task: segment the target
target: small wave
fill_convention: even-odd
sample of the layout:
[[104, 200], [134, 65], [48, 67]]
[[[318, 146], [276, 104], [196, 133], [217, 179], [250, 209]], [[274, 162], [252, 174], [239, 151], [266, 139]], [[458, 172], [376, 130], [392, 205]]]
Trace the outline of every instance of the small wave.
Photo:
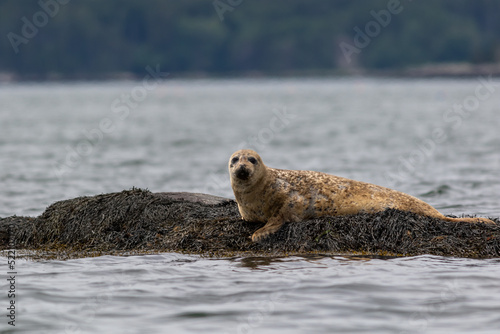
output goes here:
[[437, 188], [420, 195], [420, 197], [434, 197], [443, 195], [448, 194], [451, 189], [451, 187], [447, 185], [441, 185], [437, 187]]

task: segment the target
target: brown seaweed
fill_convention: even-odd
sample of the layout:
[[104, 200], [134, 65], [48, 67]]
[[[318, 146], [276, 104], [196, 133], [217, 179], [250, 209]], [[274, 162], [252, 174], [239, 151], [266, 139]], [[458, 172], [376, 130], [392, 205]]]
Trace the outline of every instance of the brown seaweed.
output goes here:
[[26, 251], [33, 257], [48, 257], [66, 258], [114, 254], [138, 254], [156, 252], [178, 252], [193, 253], [208, 256], [232, 256], [245, 254], [255, 256], [279, 256], [293, 254], [365, 254], [399, 256], [409, 256], [425, 254], [478, 258], [500, 257], [500, 222], [498, 218], [493, 218], [496, 224], [446, 222], [438, 219], [420, 216], [407, 212], [389, 210], [376, 214], [359, 214], [348, 216], [324, 217], [301, 222], [285, 224], [278, 232], [258, 243], [253, 243], [250, 238], [253, 232], [265, 224], [241, 221], [235, 201], [210, 195], [190, 193], [153, 193], [147, 190], [132, 189], [127, 191], [59, 201], [51, 205], [39, 217], [22, 217], [16, 216], [0, 219], [0, 249], [13, 248]]

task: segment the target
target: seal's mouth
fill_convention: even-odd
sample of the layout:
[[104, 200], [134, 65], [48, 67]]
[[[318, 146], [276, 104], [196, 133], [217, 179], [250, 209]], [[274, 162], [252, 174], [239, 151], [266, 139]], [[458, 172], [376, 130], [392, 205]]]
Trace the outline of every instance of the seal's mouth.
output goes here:
[[246, 167], [242, 166], [235, 171], [235, 175], [238, 179], [243, 180], [248, 180], [250, 176], [250, 169], [249, 171]]

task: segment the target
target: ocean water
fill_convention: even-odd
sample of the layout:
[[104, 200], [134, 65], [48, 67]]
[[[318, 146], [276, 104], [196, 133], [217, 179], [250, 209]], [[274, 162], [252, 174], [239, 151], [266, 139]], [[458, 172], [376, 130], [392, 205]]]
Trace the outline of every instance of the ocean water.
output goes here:
[[[15, 215], [37, 216], [54, 201], [80, 196], [119, 191], [134, 187], [147, 188], [154, 192], [189, 191], [232, 197], [227, 171], [227, 159], [237, 149], [247, 147], [257, 150], [267, 165], [278, 168], [316, 170], [390, 187], [420, 197], [445, 214], [500, 217], [500, 82], [481, 77], [464, 80], [399, 80], [358, 78], [326, 79], [165, 80], [146, 87], [140, 82], [21, 84], [0, 84], [0, 217]], [[212, 259], [179, 253], [137, 256], [107, 256], [64, 261], [16, 260], [16, 327], [11, 326], [1, 311], [0, 333], [385, 333], [497, 333], [500, 329], [500, 259], [479, 260], [428, 256], [396, 258], [334, 256]], [[8, 313], [7, 283], [2, 283], [2, 309]], [[7, 257], [0, 258], [4, 265], [3, 275], [8, 277]]]

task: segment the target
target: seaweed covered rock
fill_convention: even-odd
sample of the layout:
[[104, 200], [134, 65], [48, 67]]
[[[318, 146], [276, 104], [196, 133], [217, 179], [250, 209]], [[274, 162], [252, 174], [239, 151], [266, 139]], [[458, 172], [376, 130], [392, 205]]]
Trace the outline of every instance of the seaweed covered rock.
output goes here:
[[53, 203], [40, 217], [11, 217], [0, 219], [0, 248], [5, 249], [14, 243], [16, 248], [35, 251], [40, 255], [47, 254], [60, 257], [76, 257], [119, 253], [126, 251], [133, 253], [170, 251], [195, 253], [216, 256], [230, 256], [238, 254], [269, 255], [316, 253], [345, 253], [391, 255], [410, 255], [429, 254], [477, 258], [500, 257], [500, 221], [494, 218], [496, 225], [447, 222], [391, 209], [377, 214], [360, 214], [349, 216], [319, 218], [297, 223], [285, 224], [281, 230], [259, 243], [253, 243], [250, 238], [253, 232], [265, 224], [241, 221], [235, 201], [210, 195], [189, 193], [152, 193], [146, 190], [133, 189], [123, 192], [71, 199]]

